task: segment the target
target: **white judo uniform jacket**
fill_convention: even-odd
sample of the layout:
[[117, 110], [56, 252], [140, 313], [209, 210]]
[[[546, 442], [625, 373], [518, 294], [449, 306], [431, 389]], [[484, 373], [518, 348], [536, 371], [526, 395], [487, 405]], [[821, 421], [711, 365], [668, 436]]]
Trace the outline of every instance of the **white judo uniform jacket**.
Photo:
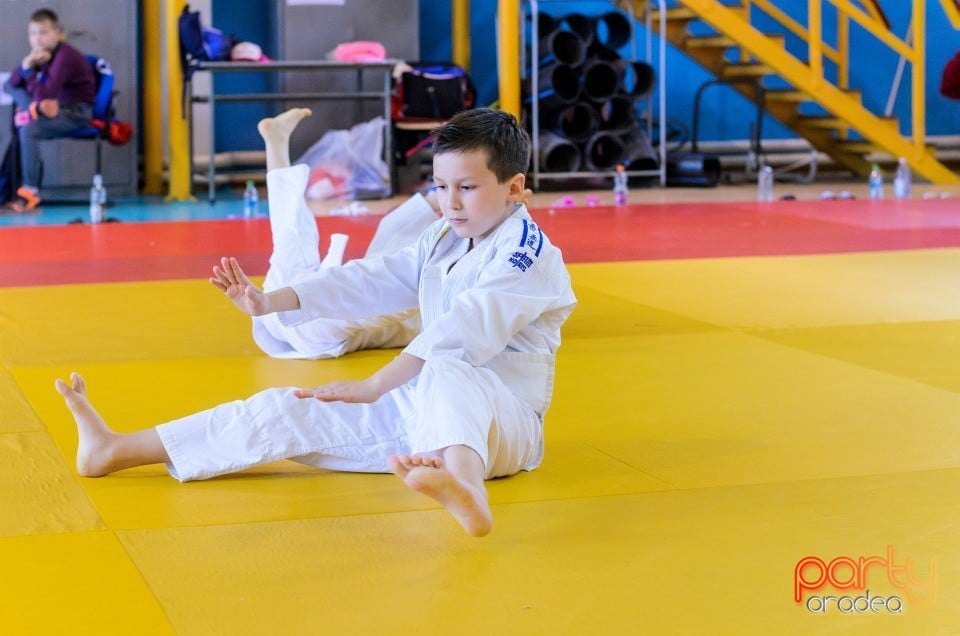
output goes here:
[[386, 458], [393, 453], [429, 453], [460, 443], [474, 449], [482, 457], [488, 477], [507, 475], [539, 466], [543, 452], [543, 417], [552, 398], [556, 352], [560, 344], [560, 328], [577, 304], [560, 250], [552, 245], [521, 204], [514, 213], [473, 249], [441, 220], [431, 225], [414, 245], [384, 257], [352, 261], [341, 267], [320, 270], [292, 284], [302, 308], [279, 316], [288, 326], [319, 318], [353, 320], [406, 310], [419, 304], [423, 327], [404, 351], [425, 361], [422, 373], [408, 383], [391, 391], [371, 405], [297, 399], [290, 389], [270, 389], [243, 401], [228, 404], [156, 428], [171, 458], [170, 471], [180, 480], [204, 478], [284, 457], [333, 470], [386, 472]]

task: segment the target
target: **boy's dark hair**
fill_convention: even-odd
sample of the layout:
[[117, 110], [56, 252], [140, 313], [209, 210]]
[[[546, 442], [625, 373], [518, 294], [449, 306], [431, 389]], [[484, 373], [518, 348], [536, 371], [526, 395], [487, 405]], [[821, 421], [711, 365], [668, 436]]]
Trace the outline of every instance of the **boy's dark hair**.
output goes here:
[[45, 22], [50, 22], [54, 27], [59, 28], [59, 19], [57, 14], [52, 9], [43, 8], [35, 11], [30, 17], [29, 21], [34, 23]]
[[503, 183], [518, 173], [525, 173], [529, 166], [531, 150], [530, 137], [518, 123], [514, 116], [504, 111], [485, 108], [478, 108], [460, 112], [435, 131], [436, 137], [433, 148], [435, 154], [450, 152], [458, 153], [479, 150], [485, 151], [487, 156], [487, 166], [496, 176], [499, 183]]

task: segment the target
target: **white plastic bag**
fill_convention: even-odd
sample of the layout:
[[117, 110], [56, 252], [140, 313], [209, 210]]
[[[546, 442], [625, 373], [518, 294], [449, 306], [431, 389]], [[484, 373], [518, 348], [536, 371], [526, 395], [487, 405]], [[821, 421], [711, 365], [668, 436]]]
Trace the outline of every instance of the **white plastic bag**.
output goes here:
[[329, 130], [294, 163], [305, 163], [311, 170], [305, 195], [309, 199], [321, 200], [340, 198], [362, 199], [381, 198], [390, 196], [390, 184], [388, 167], [383, 159], [383, 138], [386, 122], [384, 118], [378, 117], [366, 122], [360, 123], [348, 130]]

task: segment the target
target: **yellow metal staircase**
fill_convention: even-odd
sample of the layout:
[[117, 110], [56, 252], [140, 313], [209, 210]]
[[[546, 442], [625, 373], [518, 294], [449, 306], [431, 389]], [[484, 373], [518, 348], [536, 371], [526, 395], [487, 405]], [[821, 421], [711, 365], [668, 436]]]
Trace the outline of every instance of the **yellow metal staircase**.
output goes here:
[[[765, 111], [842, 166], [864, 176], [871, 169], [866, 156], [877, 151], [905, 158], [915, 173], [936, 184], [960, 184], [960, 178], [937, 160], [924, 138], [924, 47], [925, 0], [914, 0], [912, 44], [894, 36], [877, 0], [830, 0], [838, 17], [837, 42], [833, 47], [822, 41], [822, 0], [808, 1], [808, 27], [798, 23], [776, 7], [773, 0], [677, 0], [665, 9], [666, 39], [717, 77], [723, 79], [755, 78], [765, 87], [767, 78], [779, 77], [789, 89], [763, 89]], [[860, 91], [847, 87], [849, 42], [850, 21], [860, 25], [912, 64], [912, 134], [901, 135], [899, 120], [875, 114], [863, 105]], [[751, 14], [760, 10], [784, 27], [785, 33], [763, 33], [751, 23]], [[807, 42], [808, 57], [803, 60], [788, 51], [785, 42], [790, 32]], [[948, 19], [960, 28], [960, 5], [957, 0], [941, 0]], [[758, 90], [749, 82], [733, 82], [730, 86], [755, 102]], [[689, 27], [695, 22], [708, 24], [716, 33], [696, 36]], [[804, 114], [806, 102], [818, 104], [825, 114], [816, 116]], [[633, 0], [634, 10], [650, 7], [648, 1]], [[833, 64], [832, 73], [824, 73], [825, 61]], [[658, 24], [659, 16], [655, 10], [652, 23]]]

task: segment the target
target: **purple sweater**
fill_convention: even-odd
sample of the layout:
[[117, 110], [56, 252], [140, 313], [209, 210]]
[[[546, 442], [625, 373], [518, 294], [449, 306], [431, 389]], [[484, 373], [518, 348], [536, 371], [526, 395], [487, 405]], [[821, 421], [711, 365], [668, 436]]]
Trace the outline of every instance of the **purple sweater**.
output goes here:
[[8, 83], [14, 87], [25, 88], [36, 101], [49, 98], [57, 99], [63, 105], [78, 103], [87, 103], [92, 104], [95, 100], [96, 84], [91, 66], [84, 54], [68, 44], [61, 42], [54, 50], [50, 60], [39, 67], [24, 71], [19, 65], [12, 73]]

